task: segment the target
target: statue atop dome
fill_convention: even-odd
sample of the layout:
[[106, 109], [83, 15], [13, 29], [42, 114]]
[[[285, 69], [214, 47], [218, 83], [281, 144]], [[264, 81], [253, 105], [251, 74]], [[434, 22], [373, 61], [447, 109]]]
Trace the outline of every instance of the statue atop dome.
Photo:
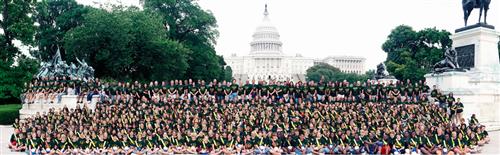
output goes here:
[[264, 15], [267, 16], [269, 15], [267, 7], [267, 4], [265, 4], [265, 8]]

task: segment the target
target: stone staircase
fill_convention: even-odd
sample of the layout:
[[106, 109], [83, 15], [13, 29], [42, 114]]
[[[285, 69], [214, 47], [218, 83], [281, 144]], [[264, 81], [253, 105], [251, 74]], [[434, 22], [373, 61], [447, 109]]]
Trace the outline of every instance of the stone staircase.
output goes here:
[[63, 95], [61, 101], [61, 103], [47, 103], [43, 101], [35, 101], [35, 103], [31, 104], [23, 104], [21, 110], [19, 111], [20, 115], [20, 119], [24, 119], [36, 114], [39, 113], [41, 114], [48, 111], [53, 108], [53, 109], [58, 110], [62, 108], [67, 107], [71, 109], [75, 108], [78, 106], [82, 107], [85, 105], [89, 107], [91, 109], [95, 109], [96, 102], [100, 99], [98, 95], [94, 95], [91, 102], [82, 104], [83, 103], [77, 103], [77, 95]]
[[296, 82], [300, 81], [304, 82], [306, 79], [305, 80], [305, 75], [303, 74], [294, 74], [293, 77], [293, 81]]

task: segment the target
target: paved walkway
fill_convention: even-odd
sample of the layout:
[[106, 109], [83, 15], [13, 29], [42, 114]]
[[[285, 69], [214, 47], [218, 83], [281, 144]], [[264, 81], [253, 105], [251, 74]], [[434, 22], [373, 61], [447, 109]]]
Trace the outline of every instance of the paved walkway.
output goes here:
[[482, 154], [500, 154], [500, 130], [495, 130], [497, 131], [493, 131], [489, 132], [490, 139], [490, 143], [483, 147], [482, 151]]
[[0, 125], [0, 155], [11, 155], [24, 154], [26, 153], [12, 152], [11, 153], [10, 149], [8, 149], [8, 144], [10, 140], [10, 137], [13, 132], [13, 130], [12, 126], [8, 125]]
[[[0, 125], [0, 155], [21, 155], [25, 153], [15, 152], [11, 152], [8, 148], [8, 144], [10, 137], [13, 132], [13, 128], [9, 125], [8, 126], [4, 125]], [[491, 142], [482, 148], [481, 154], [500, 154], [500, 132], [498, 129], [497, 131], [493, 131], [489, 133], [491, 141]]]

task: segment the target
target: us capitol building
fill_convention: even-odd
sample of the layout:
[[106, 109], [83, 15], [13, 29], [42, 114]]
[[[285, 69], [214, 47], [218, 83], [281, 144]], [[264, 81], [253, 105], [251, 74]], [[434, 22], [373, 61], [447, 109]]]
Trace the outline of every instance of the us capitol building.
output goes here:
[[343, 72], [350, 73], [363, 74], [365, 71], [365, 58], [360, 57], [346, 56], [337, 57], [335, 56], [330, 56], [320, 59], [304, 57], [298, 54], [294, 56], [286, 55], [282, 50], [283, 43], [281, 42], [279, 33], [276, 27], [272, 25], [266, 5], [262, 22], [256, 29], [253, 35], [252, 34], [253, 39], [250, 44], [251, 48], [249, 55], [245, 56], [238, 56], [234, 54], [224, 58], [228, 65], [232, 68], [233, 74], [233, 78], [238, 81], [256, 80], [275, 80], [282, 81], [286, 80], [299, 81], [305, 81], [306, 70], [316, 64], [321, 63], [326, 63], [338, 68]]

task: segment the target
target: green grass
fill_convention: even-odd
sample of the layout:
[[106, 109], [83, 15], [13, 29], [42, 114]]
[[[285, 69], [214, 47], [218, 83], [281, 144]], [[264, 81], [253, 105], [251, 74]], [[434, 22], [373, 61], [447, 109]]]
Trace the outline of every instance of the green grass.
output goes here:
[[0, 124], [3, 125], [9, 125], [13, 123], [14, 123], [15, 119], [18, 118], [19, 118], [19, 111], [22, 107], [22, 105], [20, 104], [3, 104], [5, 105], [0, 105]]

